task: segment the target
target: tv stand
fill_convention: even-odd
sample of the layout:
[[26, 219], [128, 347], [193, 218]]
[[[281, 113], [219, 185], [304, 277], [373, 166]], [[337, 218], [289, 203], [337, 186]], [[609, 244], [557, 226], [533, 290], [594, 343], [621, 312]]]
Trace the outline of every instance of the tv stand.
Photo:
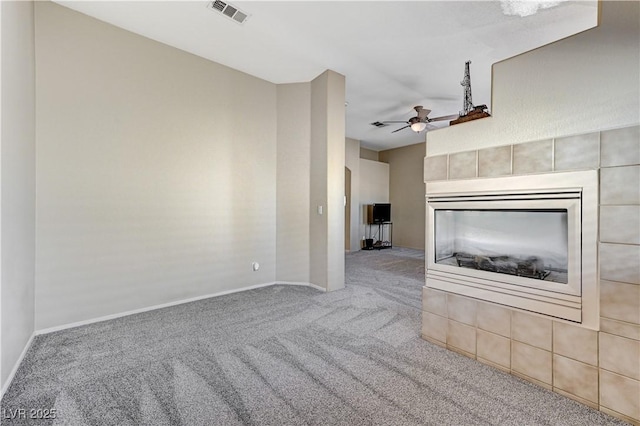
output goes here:
[[[366, 241], [363, 250], [376, 250], [392, 248], [392, 238], [393, 222], [378, 222], [376, 223], [368, 223], [365, 238], [371, 241]], [[366, 244], [370, 242], [372, 244]]]

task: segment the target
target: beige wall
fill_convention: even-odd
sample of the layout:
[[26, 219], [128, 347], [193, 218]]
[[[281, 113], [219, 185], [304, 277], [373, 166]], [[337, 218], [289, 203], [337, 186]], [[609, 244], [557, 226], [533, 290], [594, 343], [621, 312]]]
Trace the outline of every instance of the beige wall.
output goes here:
[[[640, 197], [640, 108], [639, 103], [640, 3], [604, 1], [601, 5], [601, 26], [494, 66], [494, 117], [450, 127], [428, 134], [424, 180], [464, 179], [494, 174], [525, 174], [577, 169], [600, 169], [599, 254], [600, 332], [586, 330], [547, 318], [543, 319], [472, 300], [465, 304], [468, 318], [473, 318], [473, 324], [454, 324], [457, 320], [448, 316], [450, 302], [461, 307], [460, 297], [424, 291], [423, 336], [508, 371], [632, 423], [640, 423], [640, 369], [637, 361], [640, 350], [640, 273], [638, 269], [640, 235], [638, 226]], [[513, 335], [499, 336], [497, 329], [481, 329], [479, 319], [481, 308], [487, 317], [498, 318], [498, 314], [487, 314], [488, 309], [502, 311], [501, 329], [511, 321], [511, 333], [515, 331], [513, 320], [528, 325], [537, 318], [539, 326], [528, 327], [529, 335], [540, 335], [540, 327], [548, 331], [544, 349]], [[450, 334], [463, 331], [468, 339]], [[537, 360], [523, 359], [535, 352]]]
[[381, 151], [379, 155], [381, 161], [389, 164], [389, 199], [392, 206], [393, 234], [393, 245], [397, 246], [424, 249], [425, 245], [425, 185], [423, 179], [423, 159], [426, 153], [426, 143], [421, 143], [389, 150]]
[[360, 147], [359, 154], [360, 158], [375, 161], [379, 161], [379, 153], [380, 152]]
[[[567, 172], [575, 170], [599, 170], [599, 241], [587, 249], [598, 253], [598, 267], [593, 266], [593, 273], [599, 272], [599, 277], [588, 278], [582, 283], [597, 282], [599, 303], [595, 312], [583, 313], [583, 325], [588, 322], [588, 329], [570, 322], [522, 312], [518, 310], [429, 288], [424, 290], [423, 337], [435, 343], [512, 373], [552, 390], [635, 424], [640, 420], [640, 280], [640, 125], [586, 134], [485, 149], [426, 158], [432, 167], [424, 174], [427, 181], [483, 178], [488, 176]], [[502, 150], [513, 155], [501, 156]]]
[[427, 133], [427, 154], [431, 156], [446, 153], [552, 138], [561, 135], [570, 135], [603, 130], [636, 124], [640, 115], [640, 47], [638, 2], [620, 1], [601, 1], [601, 26], [494, 65], [493, 72], [492, 117], [461, 124]]
[[280, 282], [310, 282], [309, 272], [310, 264], [310, 235], [309, 231], [310, 211], [310, 128], [311, 118], [310, 107], [311, 87], [309, 83], [297, 83], [277, 85], [277, 199], [277, 224], [276, 279]]
[[344, 216], [345, 176], [344, 172], [345, 162], [345, 102], [346, 80], [344, 76], [333, 71], [327, 71], [328, 75], [327, 112], [327, 182], [328, 186], [327, 199], [327, 209], [329, 222], [328, 229], [328, 281], [327, 290], [332, 291], [344, 288], [345, 276], [344, 237], [345, 215]]
[[328, 90], [327, 74], [318, 77], [311, 82], [311, 114], [314, 119], [311, 124], [310, 141], [310, 155], [312, 160], [310, 166], [310, 207], [309, 211], [310, 229], [310, 282], [326, 289], [328, 278], [327, 274], [328, 260], [328, 240], [327, 229], [328, 225], [327, 214], [327, 154], [326, 145], [327, 135], [326, 126], [321, 125], [318, 119], [326, 122], [327, 108], [326, 94]]
[[[360, 148], [360, 141], [354, 139], [346, 138], [346, 156], [345, 165], [352, 170], [352, 180], [351, 187], [352, 191], [351, 208], [351, 234], [350, 239], [351, 251], [356, 251], [361, 249], [362, 240], [367, 234], [368, 229], [366, 223], [366, 208], [367, 204], [389, 202], [390, 192], [390, 166], [386, 163], [377, 161], [378, 152]], [[375, 153], [376, 160], [362, 158], [363, 149], [365, 153]], [[422, 164], [420, 161], [420, 173], [418, 177], [422, 182]], [[395, 213], [392, 206], [392, 217]], [[424, 198], [424, 191], [422, 197]]]
[[350, 221], [350, 242], [349, 240], [350, 251], [356, 251], [360, 250], [362, 237], [361, 230], [361, 226], [359, 221], [361, 208], [360, 207], [360, 141], [346, 137], [345, 156], [345, 166], [351, 170], [351, 198]]
[[9, 377], [34, 330], [35, 208], [35, 69], [33, 2], [0, 2], [1, 54], [1, 90], [0, 145], [1, 219], [0, 234], [1, 238], [0, 289], [1, 293], [0, 320], [0, 386], [5, 389]]
[[[275, 281], [276, 265], [276, 85], [264, 81], [117, 28], [48, 2], [36, 3], [37, 181], [36, 329], [40, 329], [178, 300]], [[252, 272], [252, 261], [260, 262], [260, 271]], [[248, 120], [247, 111], [261, 111]]]
[[[358, 214], [358, 230], [360, 237], [368, 235], [367, 219], [366, 214], [366, 207], [368, 204], [381, 203], [389, 203], [389, 164], [365, 159], [359, 159], [359, 182], [360, 180], [359, 190], [360, 206]], [[392, 205], [392, 220], [394, 214]]]
[[329, 290], [336, 290], [344, 287], [344, 212], [345, 122], [344, 108], [345, 86], [345, 77], [332, 71], [326, 71], [311, 82], [311, 148], [310, 227], [310, 277], [311, 283]]

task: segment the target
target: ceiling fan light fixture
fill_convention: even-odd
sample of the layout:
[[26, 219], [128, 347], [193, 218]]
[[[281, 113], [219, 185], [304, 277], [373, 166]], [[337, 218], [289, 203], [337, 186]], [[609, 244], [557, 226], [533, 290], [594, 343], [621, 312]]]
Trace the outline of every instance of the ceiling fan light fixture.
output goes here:
[[411, 124], [411, 128], [414, 132], [418, 133], [424, 130], [427, 126], [427, 124], [423, 122], [418, 122]]

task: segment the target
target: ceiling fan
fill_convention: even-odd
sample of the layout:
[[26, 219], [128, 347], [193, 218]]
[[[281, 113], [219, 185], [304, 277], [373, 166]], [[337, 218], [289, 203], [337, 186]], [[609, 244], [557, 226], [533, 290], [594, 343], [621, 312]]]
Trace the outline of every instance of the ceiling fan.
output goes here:
[[419, 105], [414, 107], [414, 109], [418, 116], [410, 118], [408, 121], [384, 121], [383, 124], [392, 123], [403, 123], [408, 124], [390, 133], [394, 133], [409, 127], [415, 132], [418, 133], [426, 129], [431, 130], [439, 128], [428, 123], [436, 121], [444, 121], [459, 118], [459, 114], [437, 117], [433, 118], [429, 118], [428, 115], [432, 110], [426, 109]]

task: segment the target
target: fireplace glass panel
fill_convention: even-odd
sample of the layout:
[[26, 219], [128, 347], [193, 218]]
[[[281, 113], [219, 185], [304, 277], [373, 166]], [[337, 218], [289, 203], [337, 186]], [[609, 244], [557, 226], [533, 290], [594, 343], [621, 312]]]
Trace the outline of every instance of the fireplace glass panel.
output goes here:
[[435, 213], [435, 263], [464, 268], [469, 268], [567, 284], [568, 252], [568, 217], [567, 210], [455, 210], [437, 209]]

